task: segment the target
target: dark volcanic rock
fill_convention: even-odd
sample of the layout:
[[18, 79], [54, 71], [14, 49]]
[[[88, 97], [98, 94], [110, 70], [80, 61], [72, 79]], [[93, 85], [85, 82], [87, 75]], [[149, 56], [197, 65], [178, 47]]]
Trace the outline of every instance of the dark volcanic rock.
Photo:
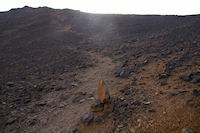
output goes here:
[[129, 70], [131, 69], [123, 69], [120, 73], [120, 77], [124, 78], [128, 78], [131, 71]]
[[6, 82], [7, 86], [13, 87], [14, 86], [14, 82], [7, 82], [7, 84]]
[[163, 80], [163, 82], [162, 80], [160, 85], [163, 86], [167, 85], [167, 80]]
[[82, 115], [84, 116], [81, 116], [81, 121], [84, 123], [88, 124], [93, 120], [94, 116], [93, 112], [88, 112]]
[[120, 107], [119, 110], [120, 115], [121, 114], [125, 112], [125, 108], [124, 107]]
[[147, 111], [152, 112], [156, 112], [156, 110], [154, 109], [150, 109]]
[[192, 76], [191, 84], [192, 83], [198, 83], [200, 80], [200, 75], [196, 75]]
[[199, 96], [200, 94], [200, 90], [194, 89], [192, 92], [193, 95], [195, 96]]
[[106, 112], [102, 115], [102, 119], [105, 120], [108, 118], [110, 113], [109, 112]]
[[98, 123], [99, 122], [103, 121], [102, 120], [101, 116], [96, 116], [93, 121]]
[[183, 75], [182, 74], [181, 79], [183, 79], [185, 81], [190, 81], [191, 79], [191, 75], [193, 74], [189, 73], [187, 73]]
[[73, 98], [73, 103], [78, 103], [86, 97], [83, 95], [78, 95]]
[[200, 80], [200, 69], [196, 69], [196, 70], [191, 71], [193, 72], [187, 73], [181, 76], [181, 80], [182, 79], [185, 81], [189, 81], [193, 83], [198, 83]]
[[63, 86], [59, 86], [54, 89], [57, 91], [59, 91], [67, 88], [67, 86], [65, 85], [61, 85]]
[[8, 119], [6, 123], [6, 125], [10, 125], [17, 121], [19, 119], [15, 117], [12, 117]]
[[101, 100], [96, 99], [98, 100], [95, 100], [93, 104], [91, 106], [91, 111], [96, 112], [103, 111], [104, 107], [104, 105], [99, 101]]
[[126, 91], [125, 89], [124, 94], [127, 95], [131, 94], [131, 90], [129, 89], [127, 90]]
[[122, 70], [118, 69], [114, 72], [115, 77], [120, 77], [120, 73], [121, 71]]

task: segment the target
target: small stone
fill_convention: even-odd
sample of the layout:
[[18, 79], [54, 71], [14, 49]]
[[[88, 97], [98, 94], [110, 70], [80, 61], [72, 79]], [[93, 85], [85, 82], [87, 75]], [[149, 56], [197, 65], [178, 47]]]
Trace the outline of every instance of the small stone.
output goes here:
[[190, 81], [191, 79], [191, 75], [193, 74], [189, 73], [187, 73], [183, 75], [182, 74], [181, 79], [183, 79], [185, 81]]
[[90, 97], [86, 99], [90, 100], [94, 100], [96, 98], [92, 97]]
[[126, 99], [123, 97], [121, 97], [120, 100], [123, 101]]
[[164, 94], [163, 91], [158, 92], [161, 94]]
[[134, 105], [132, 105], [128, 107], [132, 110], [136, 109], [136, 106]]
[[74, 128], [76, 129], [73, 129], [72, 133], [79, 133], [79, 132], [78, 128]]
[[146, 105], [150, 105], [152, 103], [148, 101], [146, 102], [142, 102]]
[[119, 69], [114, 72], [115, 77], [120, 77], [120, 69]]
[[161, 73], [163, 74], [159, 74], [158, 77], [160, 79], [167, 78], [169, 75], [166, 73]]
[[7, 82], [7, 86], [12, 87], [14, 86], [14, 82]]
[[108, 118], [109, 116], [109, 112], [105, 112], [102, 116], [102, 120], [103, 118], [104, 120]]
[[125, 127], [124, 126], [123, 124], [120, 124], [116, 127], [121, 128]]
[[78, 84], [74, 83], [72, 83], [71, 86], [76, 87], [74, 86], [78, 86]]
[[170, 97], [171, 96], [175, 96], [179, 94], [178, 92], [169, 92]]
[[156, 112], [156, 110], [154, 109], [150, 109], [147, 111], [152, 112]]
[[66, 105], [61, 103], [61, 105], [60, 103], [58, 107], [60, 108], [64, 108]]
[[186, 102], [186, 104], [190, 104], [193, 100], [194, 99], [188, 99]]
[[17, 118], [16, 117], [12, 117], [8, 119], [6, 123], [7, 125], [11, 125], [12, 124], [16, 121], [17, 121]]
[[196, 74], [200, 73], [200, 68], [197, 69], [192, 71], [192, 74]]
[[91, 111], [96, 112], [103, 111], [104, 108], [103, 104], [99, 101], [101, 100], [96, 99], [98, 100], [94, 100], [96, 101], [91, 105]]
[[78, 103], [85, 98], [84, 95], [78, 95], [74, 97], [72, 101], [74, 103]]
[[166, 80], [161, 82], [161, 86], [163, 86], [167, 85], [167, 81]]
[[93, 120], [94, 116], [93, 112], [88, 112], [82, 115], [84, 116], [81, 116], [81, 121], [84, 123], [88, 124]]
[[125, 69], [120, 72], [120, 77], [124, 78], [128, 78], [130, 73], [130, 70], [129, 69]]
[[191, 83], [198, 83], [200, 80], [200, 76], [195, 75], [195, 76], [192, 77]]
[[120, 107], [119, 112], [121, 114], [125, 112], [125, 108], [124, 107]]
[[127, 89], [129, 90], [125, 90], [124, 93], [125, 95], [129, 95], [131, 92], [131, 90]]
[[82, 99], [78, 102], [82, 103], [86, 100], [84, 99]]
[[63, 86], [59, 86], [54, 89], [57, 91], [59, 91], [67, 88], [67, 86], [65, 85], [61, 85]]
[[97, 122], [101, 122], [102, 121], [101, 116], [96, 116], [98, 117], [95, 117], [93, 121], [99, 123]]
[[193, 133], [191, 129], [187, 128], [183, 128], [182, 131], [182, 133]]
[[199, 96], [200, 94], [200, 90], [195, 89], [192, 91], [192, 95], [197, 96]]
[[46, 105], [46, 101], [42, 101], [37, 104], [38, 106], [42, 106]]

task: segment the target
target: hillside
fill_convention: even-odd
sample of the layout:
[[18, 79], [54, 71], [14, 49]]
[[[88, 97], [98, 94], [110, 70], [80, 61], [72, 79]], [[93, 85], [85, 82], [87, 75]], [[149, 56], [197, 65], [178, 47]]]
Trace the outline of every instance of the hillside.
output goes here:
[[[68, 9], [59, 10], [46, 7], [35, 8], [25, 7], [0, 13], [0, 132], [6, 133], [13, 132], [19, 132], [64, 133], [68, 132], [79, 133], [110, 133], [114, 132], [119, 133], [188, 133], [191, 131], [194, 133], [200, 132], [200, 19], [200, 15], [180, 16], [141, 15], [99, 14], [90, 14]], [[91, 112], [91, 107], [97, 97], [96, 93], [98, 82], [102, 77], [106, 88], [109, 89], [114, 108], [112, 111], [95, 112], [90, 121], [86, 122], [81, 120], [85, 113]]]

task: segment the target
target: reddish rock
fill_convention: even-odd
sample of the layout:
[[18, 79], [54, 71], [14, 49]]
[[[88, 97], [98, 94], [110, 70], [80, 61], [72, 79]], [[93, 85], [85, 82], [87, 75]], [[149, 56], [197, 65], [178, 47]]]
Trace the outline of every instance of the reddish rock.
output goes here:
[[98, 99], [99, 99], [101, 103], [107, 103], [105, 102], [109, 101], [110, 97], [108, 89], [104, 88], [103, 85], [103, 81], [101, 78], [98, 82], [98, 86], [97, 93]]

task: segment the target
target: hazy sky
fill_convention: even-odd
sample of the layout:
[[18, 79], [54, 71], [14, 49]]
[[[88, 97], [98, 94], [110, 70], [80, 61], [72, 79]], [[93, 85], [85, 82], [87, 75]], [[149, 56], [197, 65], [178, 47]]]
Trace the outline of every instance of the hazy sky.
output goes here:
[[12, 8], [16, 8], [25, 6], [25, 5], [33, 7], [46, 6], [54, 8], [58, 8], [60, 9], [67, 8], [79, 10], [86, 12], [97, 13], [111, 13], [132, 14], [174, 14], [179, 15], [196, 14], [200, 14], [200, 0], [0, 0], [0, 11], [6, 11], [11, 9]]

